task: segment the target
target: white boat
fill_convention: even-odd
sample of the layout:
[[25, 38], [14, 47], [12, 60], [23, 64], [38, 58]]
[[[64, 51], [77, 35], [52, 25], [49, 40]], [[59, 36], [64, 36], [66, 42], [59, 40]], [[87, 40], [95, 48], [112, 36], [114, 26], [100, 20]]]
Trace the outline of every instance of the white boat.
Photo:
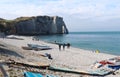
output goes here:
[[27, 44], [28, 46], [29, 47], [35, 50], [44, 50], [53, 49], [51, 47], [43, 45], [33, 44]]

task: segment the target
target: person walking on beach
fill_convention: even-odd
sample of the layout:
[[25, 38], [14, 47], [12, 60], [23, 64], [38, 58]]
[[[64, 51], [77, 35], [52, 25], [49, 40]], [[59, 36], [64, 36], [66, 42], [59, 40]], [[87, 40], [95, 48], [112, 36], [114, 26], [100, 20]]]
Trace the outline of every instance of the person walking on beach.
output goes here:
[[67, 48], [70, 48], [70, 43], [67, 43]]
[[63, 50], [65, 50], [65, 46], [66, 46], [64, 42], [63, 46]]
[[61, 44], [58, 44], [59, 48], [60, 51], [61, 49]]

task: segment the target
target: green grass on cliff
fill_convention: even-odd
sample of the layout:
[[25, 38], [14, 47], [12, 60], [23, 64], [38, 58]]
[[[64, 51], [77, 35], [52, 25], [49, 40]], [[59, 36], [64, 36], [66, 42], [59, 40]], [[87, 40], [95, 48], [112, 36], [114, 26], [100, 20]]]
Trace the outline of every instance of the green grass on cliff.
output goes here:
[[21, 21], [31, 20], [31, 19], [35, 17], [20, 17], [18, 18], [17, 18], [13, 20], [8, 20], [0, 18], [0, 32], [8, 31], [9, 30], [14, 28], [15, 27], [14, 24]]
[[17, 22], [21, 21], [30, 20], [35, 17], [20, 17], [18, 18], [17, 18], [13, 21]]

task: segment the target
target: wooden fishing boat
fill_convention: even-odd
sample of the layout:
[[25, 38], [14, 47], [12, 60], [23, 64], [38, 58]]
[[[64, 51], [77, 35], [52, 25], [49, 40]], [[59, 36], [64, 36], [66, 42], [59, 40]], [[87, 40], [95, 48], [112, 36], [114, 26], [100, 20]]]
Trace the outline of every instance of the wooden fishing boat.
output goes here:
[[120, 69], [120, 65], [108, 65], [108, 67], [114, 69], [119, 70]]
[[34, 47], [32, 48], [41, 47], [50, 47], [48, 46], [35, 44], [26, 44], [30, 47]]
[[116, 62], [116, 63], [108, 65], [109, 68], [116, 69], [120, 69], [120, 62]]
[[29, 67], [40, 68], [46, 68], [50, 66], [50, 65], [46, 63], [36, 62], [31, 62], [23, 61], [25, 62], [13, 61], [7, 61], [6, 64], [11, 64], [16, 65]]
[[48, 69], [50, 70], [62, 72], [72, 73], [83, 74], [89, 75], [90, 74], [86, 71], [80, 70], [75, 70], [67, 68], [62, 68], [53, 66], [49, 66]]
[[70, 73], [74, 73], [87, 75], [96, 76], [104, 76], [112, 73], [113, 71], [105, 69], [100, 69], [88, 71], [81, 70], [73, 69], [63, 68], [51, 66], [47, 68], [50, 70], [57, 71]]
[[46, 50], [53, 49], [51, 47], [42, 45], [34, 44], [27, 44], [28, 46], [29, 47], [35, 50]]
[[92, 70], [88, 71], [89, 73], [90, 74], [103, 76], [113, 73], [113, 71], [106, 69], [95, 69], [97, 70]]
[[27, 50], [32, 50], [32, 48], [31, 47], [23, 46], [22, 45], [22, 49]]
[[5, 37], [8, 39], [12, 39], [21, 40], [25, 40], [23, 38], [19, 38], [14, 36], [10, 37]]

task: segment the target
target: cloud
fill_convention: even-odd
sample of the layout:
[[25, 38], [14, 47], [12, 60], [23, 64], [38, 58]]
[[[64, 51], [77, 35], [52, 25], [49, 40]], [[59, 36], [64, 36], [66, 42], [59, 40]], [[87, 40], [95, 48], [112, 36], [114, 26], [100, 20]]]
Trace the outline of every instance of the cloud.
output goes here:
[[98, 0], [100, 1], [92, 0], [93, 1], [89, 0], [1, 0], [0, 5], [1, 3], [0, 7], [1, 5], [0, 9], [1, 13], [4, 13], [9, 12], [10, 14], [14, 14], [19, 16], [26, 15], [41, 15], [45, 14], [52, 15], [59, 15], [61, 14], [70, 15], [82, 18], [84, 19], [88, 18], [92, 18], [103, 17], [101, 16], [105, 17], [105, 15], [109, 16], [112, 15], [112, 18], [115, 14], [115, 18], [117, 14], [118, 16], [120, 11], [119, 9], [120, 5], [120, 1], [118, 0], [111, 0], [113, 1], [107, 0]]
[[[64, 19], [66, 23], [71, 30], [77, 30], [75, 29], [82, 30], [88, 30], [89, 28], [95, 30], [93, 29], [97, 27], [98, 26], [104, 25], [101, 27], [102, 30], [103, 26], [106, 26], [105, 29], [106, 27], [107, 29], [106, 23], [108, 26], [108, 24], [112, 26], [113, 24], [118, 25], [116, 24], [120, 24], [118, 21], [120, 18], [120, 8], [119, 10], [120, 4], [120, 0], [1, 0], [0, 3], [0, 17], [9, 19], [13, 19], [17, 17], [24, 16], [28, 16], [45, 15], [50, 15], [54, 16], [56, 15], [64, 17]], [[80, 28], [77, 27], [79, 26]], [[91, 26], [92, 28], [89, 27]], [[111, 21], [112, 19], [112, 23]], [[116, 23], [115, 21], [116, 19]], [[96, 30], [98, 30], [97, 28]], [[104, 24], [101, 24], [102, 23]], [[73, 27], [74, 25], [74, 28]]]

